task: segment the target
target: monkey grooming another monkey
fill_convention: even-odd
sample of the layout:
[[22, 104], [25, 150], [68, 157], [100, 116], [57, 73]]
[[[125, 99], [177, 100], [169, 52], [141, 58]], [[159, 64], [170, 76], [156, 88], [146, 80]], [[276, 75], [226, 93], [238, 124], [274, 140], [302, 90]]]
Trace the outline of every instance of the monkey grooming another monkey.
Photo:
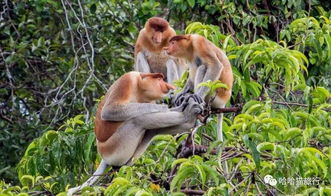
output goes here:
[[109, 166], [121, 166], [127, 164], [131, 164], [133, 159], [137, 159], [146, 149], [154, 136], [161, 134], [175, 134], [187, 131], [194, 126], [198, 114], [202, 112], [203, 108], [196, 102], [194, 96], [190, 97], [181, 105], [177, 107], [169, 109], [167, 105], [155, 104], [153, 102], [160, 99], [172, 89], [175, 89], [172, 85], [165, 82], [161, 73], [149, 73], [129, 72], [120, 77], [109, 89], [105, 96], [98, 105], [95, 123], [95, 131], [97, 142], [97, 147], [102, 159], [101, 163], [91, 178], [90, 178], [82, 185], [68, 190], [68, 195], [71, 195], [77, 191], [81, 190], [83, 187], [92, 185], [106, 169]]
[[[181, 35], [175, 36], [170, 39], [168, 47], [165, 47], [167, 54], [176, 57], [186, 59], [189, 63], [189, 77], [182, 92], [178, 94], [175, 100], [175, 105], [180, 104], [182, 99], [188, 92], [192, 90], [200, 97], [207, 102], [212, 97], [207, 97], [206, 94], [209, 89], [205, 86], [199, 86], [200, 83], [208, 81], [208, 80], [213, 81], [219, 80], [223, 83], [227, 85], [228, 89], [222, 88], [217, 89], [215, 98], [212, 103], [212, 107], [224, 108], [226, 103], [230, 100], [233, 83], [233, 75], [231, 65], [225, 53], [211, 42], [202, 36], [193, 34], [195, 35]], [[223, 113], [218, 114], [218, 125], [217, 134], [218, 140], [223, 141], [222, 125], [223, 117]]]
[[181, 76], [185, 69], [184, 63], [179, 64], [177, 60], [170, 57], [163, 51], [163, 47], [167, 45], [171, 37], [177, 35], [173, 28], [170, 27], [168, 22], [164, 19], [159, 17], [151, 17], [146, 23], [144, 28], [140, 32], [135, 45], [135, 71], [147, 73], [163, 73], [164, 76], [166, 76], [166, 81], [169, 83], [173, 83], [174, 80], [178, 80]]

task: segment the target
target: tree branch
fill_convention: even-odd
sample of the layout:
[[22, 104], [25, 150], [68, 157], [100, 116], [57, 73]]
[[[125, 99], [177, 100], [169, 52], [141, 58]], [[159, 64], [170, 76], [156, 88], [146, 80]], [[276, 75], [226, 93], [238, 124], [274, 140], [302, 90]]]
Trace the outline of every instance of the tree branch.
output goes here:
[[202, 195], [206, 192], [202, 190], [197, 190], [187, 189], [183, 189], [180, 191], [188, 195]]

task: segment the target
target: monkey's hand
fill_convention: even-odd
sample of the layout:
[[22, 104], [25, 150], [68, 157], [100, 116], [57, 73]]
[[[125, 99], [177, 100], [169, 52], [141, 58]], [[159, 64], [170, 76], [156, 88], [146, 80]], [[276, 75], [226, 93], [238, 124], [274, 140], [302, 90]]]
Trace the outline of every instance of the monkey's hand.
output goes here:
[[176, 96], [173, 102], [171, 103], [176, 106], [180, 106], [187, 103], [187, 101], [191, 98], [195, 99], [193, 100], [201, 104], [202, 103], [204, 103], [203, 99], [198, 95], [196, 94], [191, 94], [182, 92], [177, 95]]
[[170, 109], [172, 111], [174, 111], [183, 112], [188, 105], [193, 101], [198, 103], [199, 104], [204, 105], [204, 103], [202, 99], [202, 98], [195, 94], [191, 94], [187, 93], [185, 95], [181, 96], [180, 101], [179, 99], [177, 103], [179, 104], [179, 105], [175, 107]]
[[185, 120], [188, 122], [194, 121], [196, 120], [198, 115], [203, 113], [204, 109], [204, 103], [200, 103], [195, 100], [194, 97], [195, 96], [192, 96], [188, 98], [187, 105], [183, 112], [184, 112]]

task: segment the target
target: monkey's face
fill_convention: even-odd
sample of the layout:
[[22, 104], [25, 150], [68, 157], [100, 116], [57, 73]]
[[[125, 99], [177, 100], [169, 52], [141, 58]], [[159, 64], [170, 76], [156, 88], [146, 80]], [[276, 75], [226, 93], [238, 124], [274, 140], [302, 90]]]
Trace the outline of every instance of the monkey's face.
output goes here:
[[172, 89], [176, 89], [175, 88], [172, 84], [166, 83], [163, 79], [163, 74], [159, 73], [141, 73], [141, 79], [140, 79], [138, 84], [141, 96], [140, 98], [148, 102], [161, 99], [164, 96]]
[[186, 56], [186, 53], [187, 43], [184, 43], [188, 41], [184, 40], [179, 40], [177, 41], [170, 41], [168, 47], [164, 47], [164, 49], [167, 53], [168, 55], [181, 58]]
[[167, 21], [162, 18], [158, 17], [153, 17], [149, 19], [145, 25], [146, 30], [149, 35], [151, 36], [150, 38], [153, 44], [158, 46], [159, 45], [161, 44], [165, 36], [164, 35], [164, 34], [167, 30], [169, 27], [169, 25]]
[[160, 45], [162, 43], [163, 39], [163, 32], [159, 31], [153, 29], [152, 37], [151, 39], [154, 45]]

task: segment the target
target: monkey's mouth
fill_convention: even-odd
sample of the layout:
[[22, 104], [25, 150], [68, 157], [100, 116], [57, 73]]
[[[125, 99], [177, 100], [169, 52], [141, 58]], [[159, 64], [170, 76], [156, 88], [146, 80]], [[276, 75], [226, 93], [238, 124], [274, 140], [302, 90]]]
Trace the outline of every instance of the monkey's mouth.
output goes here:
[[162, 42], [154, 41], [154, 45], [158, 45], [156, 46], [161, 45]]
[[165, 50], [166, 54], [168, 55], [172, 55], [172, 53], [166, 49]]

